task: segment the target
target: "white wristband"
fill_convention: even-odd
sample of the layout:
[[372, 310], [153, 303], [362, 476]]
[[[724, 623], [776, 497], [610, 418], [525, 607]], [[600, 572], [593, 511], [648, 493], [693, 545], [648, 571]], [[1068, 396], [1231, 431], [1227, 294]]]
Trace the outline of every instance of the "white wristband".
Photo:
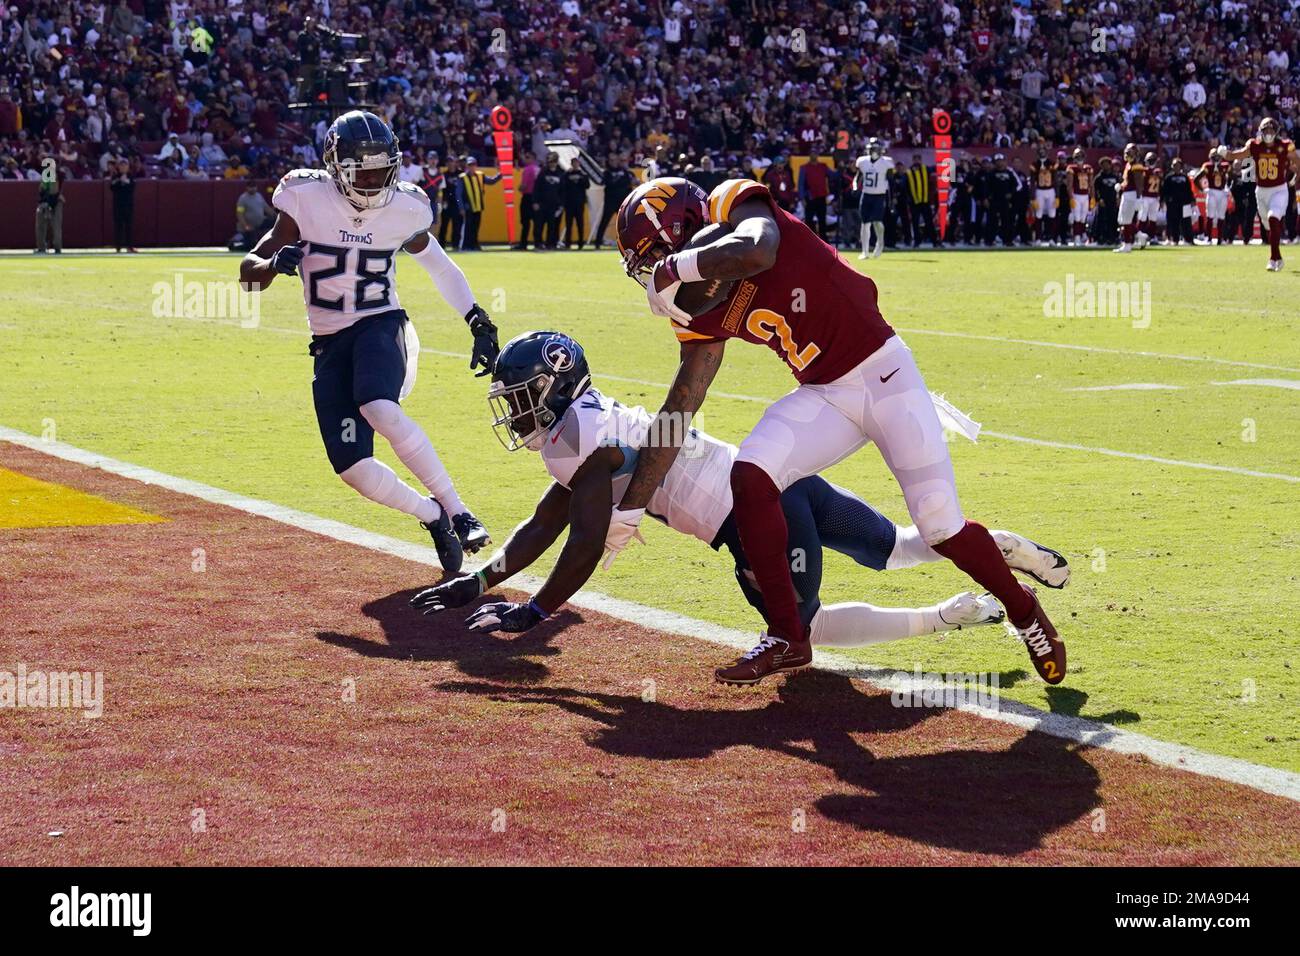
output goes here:
[[677, 253], [674, 262], [678, 275], [683, 282], [700, 282], [703, 278], [699, 271], [698, 260], [700, 250], [694, 249]]

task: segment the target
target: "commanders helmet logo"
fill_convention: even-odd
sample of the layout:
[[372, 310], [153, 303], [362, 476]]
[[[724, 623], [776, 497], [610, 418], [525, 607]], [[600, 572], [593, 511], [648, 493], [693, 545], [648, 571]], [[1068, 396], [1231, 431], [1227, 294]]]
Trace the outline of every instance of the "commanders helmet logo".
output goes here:
[[636, 212], [649, 216], [651, 208], [656, 212], [662, 212], [666, 207], [668, 200], [676, 194], [676, 189], [659, 178], [647, 184], [645, 191], [638, 201]]

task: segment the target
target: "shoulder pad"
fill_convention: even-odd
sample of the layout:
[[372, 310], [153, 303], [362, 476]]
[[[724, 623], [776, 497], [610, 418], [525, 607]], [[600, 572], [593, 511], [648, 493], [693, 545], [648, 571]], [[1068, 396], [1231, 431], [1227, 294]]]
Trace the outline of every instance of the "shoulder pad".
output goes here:
[[395, 185], [398, 191], [412, 195], [419, 198], [424, 204], [429, 205], [430, 201], [428, 196], [424, 190], [415, 184], [410, 182], [400, 181]]
[[708, 203], [710, 223], [724, 223], [728, 221], [732, 208], [750, 198], [761, 197], [772, 203], [771, 195], [768, 187], [752, 179], [729, 179], [718, 185], [710, 194]]
[[301, 168], [289, 171], [280, 179], [280, 185], [286, 187], [309, 181], [329, 180], [329, 175], [323, 170]]

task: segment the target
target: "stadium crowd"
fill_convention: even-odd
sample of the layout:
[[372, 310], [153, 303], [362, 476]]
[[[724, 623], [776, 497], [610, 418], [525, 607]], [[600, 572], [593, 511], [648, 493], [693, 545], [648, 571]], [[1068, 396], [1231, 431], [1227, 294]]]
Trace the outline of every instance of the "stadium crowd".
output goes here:
[[544, 168], [547, 138], [574, 138], [602, 163], [659, 171], [741, 172], [790, 180], [791, 201], [805, 208], [810, 197], [789, 171], [790, 156], [835, 154], [844, 164], [829, 184], [831, 210], [849, 187], [852, 157], [866, 136], [880, 136], [897, 152], [928, 143], [932, 108], [948, 108], [958, 146], [1121, 147], [1124, 143], [1245, 142], [1265, 111], [1278, 118], [1285, 136], [1300, 127], [1299, 72], [1300, 0], [971, 0], [674, 0], [524, 0], [496, 3], [485, 0], [130, 0], [79, 2], [12, 0], [0, 8], [0, 179], [37, 179], [52, 158], [62, 178], [110, 178], [125, 160], [131, 177], [274, 179], [292, 167], [318, 164], [327, 121], [322, 112], [294, 109], [317, 67], [352, 58], [351, 76], [372, 82], [367, 93], [410, 151], [418, 179], [451, 209], [470, 203], [459, 172], [467, 158], [493, 161], [488, 112], [498, 102], [511, 107], [519, 156], [529, 150]]

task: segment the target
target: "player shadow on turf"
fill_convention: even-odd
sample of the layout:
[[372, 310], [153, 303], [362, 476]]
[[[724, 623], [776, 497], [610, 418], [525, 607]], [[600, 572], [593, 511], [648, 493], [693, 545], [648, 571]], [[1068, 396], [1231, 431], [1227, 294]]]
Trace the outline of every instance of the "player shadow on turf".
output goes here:
[[[854, 736], [907, 732], [945, 710], [895, 706], [888, 692], [866, 692], [843, 675], [811, 670], [790, 677], [777, 691], [778, 699], [754, 710], [729, 701], [719, 709], [683, 708], [634, 696], [556, 687], [522, 688], [474, 682], [448, 682], [438, 686], [440, 691], [477, 694], [504, 701], [551, 705], [596, 723], [599, 729], [585, 738], [590, 746], [615, 756], [667, 761], [704, 759], [731, 747], [750, 747], [823, 766], [854, 791], [821, 795], [812, 804], [825, 817], [868, 831], [881, 832], [934, 846], [967, 852], [1014, 856], [1038, 849], [1049, 834], [1076, 823], [1100, 804], [1098, 772], [1070, 741], [1028, 732], [1004, 750], [966, 749], [934, 751], [937, 741], [918, 737], [916, 746], [932, 748], [930, 752], [878, 758]], [[755, 766], [760, 776], [770, 768]]]
[[1093, 715], [1080, 713], [1090, 696], [1084, 691], [1062, 686], [1048, 686], [1046, 690], [1051, 712], [1105, 724], [1126, 724], [1139, 722], [1142, 718], [1137, 712], [1126, 709], [1113, 710], [1107, 713]]
[[466, 631], [463, 621], [481, 603], [502, 599], [500, 595], [487, 595], [465, 607], [425, 616], [409, 606], [410, 599], [419, 589], [411, 588], [371, 601], [362, 606], [362, 612], [381, 626], [386, 642], [380, 643], [365, 637], [329, 631], [316, 632], [318, 640], [370, 657], [426, 662], [443, 661], [454, 664], [465, 676], [525, 684], [539, 682], [550, 676], [550, 669], [538, 658], [560, 654], [560, 649], [551, 645], [551, 640], [566, 628], [584, 623], [581, 615], [567, 608], [521, 635], [478, 634]]

